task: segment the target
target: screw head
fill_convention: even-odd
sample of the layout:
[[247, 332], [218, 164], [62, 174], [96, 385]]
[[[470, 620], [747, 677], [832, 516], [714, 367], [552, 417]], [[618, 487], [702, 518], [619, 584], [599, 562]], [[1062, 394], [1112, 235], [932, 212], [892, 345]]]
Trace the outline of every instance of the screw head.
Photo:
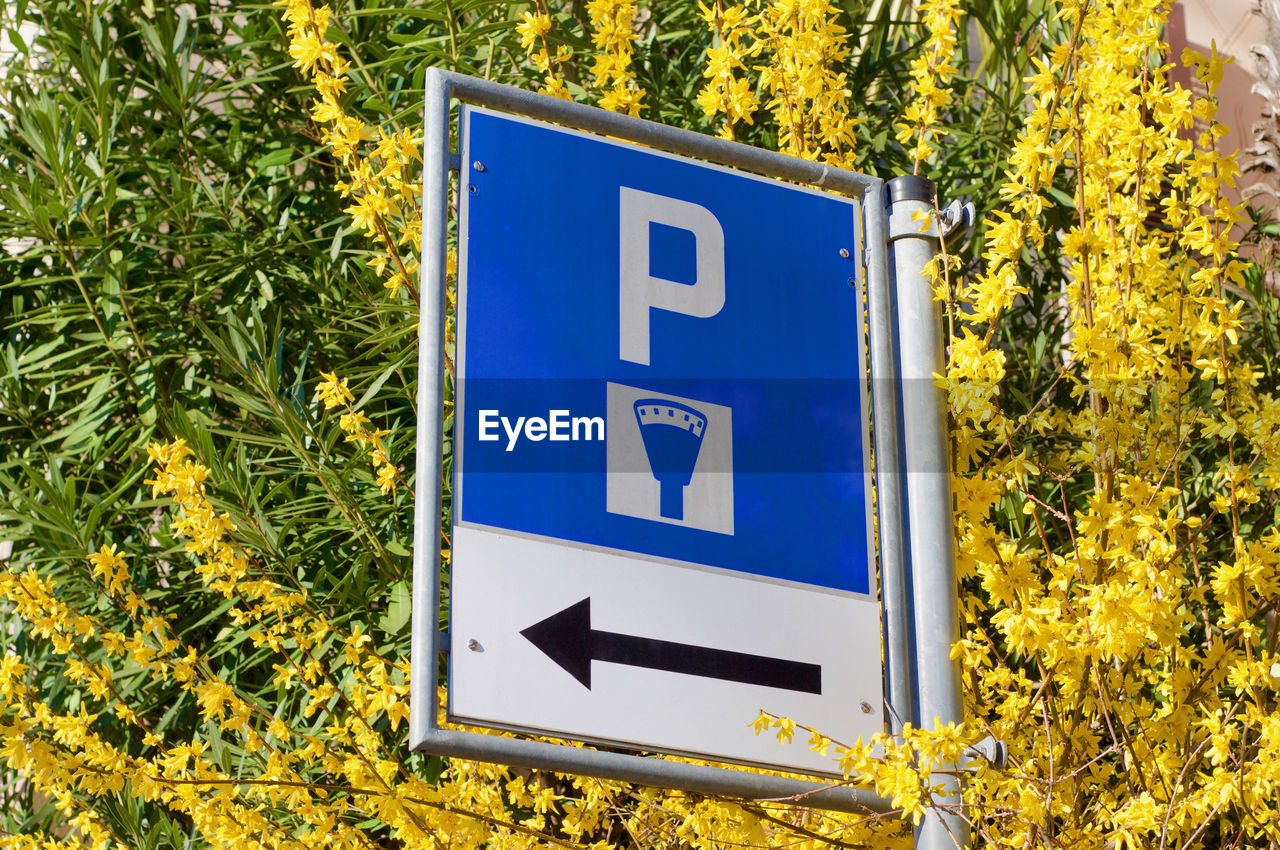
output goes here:
[[484, 165], [481, 161], [477, 160], [473, 162], [473, 169], [478, 172], [484, 172], [486, 169]]
[[861, 711], [865, 714], [871, 714], [873, 710], [872, 705], [866, 701], [862, 701], [860, 704]]
[[473, 638], [473, 639], [468, 640], [467, 646], [469, 650], [474, 651], [481, 651], [481, 646], [479, 641]]
[[849, 258], [850, 254], [849, 250], [845, 248], [841, 248], [839, 253], [842, 258]]

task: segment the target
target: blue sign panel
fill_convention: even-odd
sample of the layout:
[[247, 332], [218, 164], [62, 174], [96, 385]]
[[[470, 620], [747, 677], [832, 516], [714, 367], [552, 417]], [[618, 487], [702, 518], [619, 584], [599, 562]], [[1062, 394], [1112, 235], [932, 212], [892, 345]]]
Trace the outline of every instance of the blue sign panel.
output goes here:
[[874, 594], [868, 535], [867, 451], [861, 331], [859, 208], [855, 201], [536, 122], [470, 108], [464, 118], [458, 346], [459, 382], [455, 437], [454, 523], [858, 594]]

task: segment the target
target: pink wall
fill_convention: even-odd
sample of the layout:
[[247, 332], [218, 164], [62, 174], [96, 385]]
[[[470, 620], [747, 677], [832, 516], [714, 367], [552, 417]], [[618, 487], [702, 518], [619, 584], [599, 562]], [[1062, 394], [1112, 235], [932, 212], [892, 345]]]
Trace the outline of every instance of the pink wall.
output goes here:
[[[1189, 46], [1207, 55], [1213, 42], [1220, 53], [1235, 57], [1235, 61], [1226, 66], [1219, 92], [1219, 120], [1232, 131], [1219, 141], [1219, 151], [1224, 154], [1249, 148], [1253, 145], [1252, 125], [1261, 117], [1262, 97], [1250, 91], [1258, 78], [1254, 59], [1250, 51], [1252, 45], [1265, 41], [1266, 29], [1264, 20], [1254, 12], [1255, 0], [1179, 0], [1171, 6], [1166, 37], [1171, 49], [1171, 61], [1179, 63], [1183, 48]], [[1188, 86], [1192, 85], [1190, 71], [1179, 64], [1171, 74], [1174, 80]], [[1258, 179], [1255, 175], [1244, 175], [1237, 189], [1241, 189]], [[1254, 202], [1261, 204], [1271, 203], [1269, 195], [1261, 195]]]

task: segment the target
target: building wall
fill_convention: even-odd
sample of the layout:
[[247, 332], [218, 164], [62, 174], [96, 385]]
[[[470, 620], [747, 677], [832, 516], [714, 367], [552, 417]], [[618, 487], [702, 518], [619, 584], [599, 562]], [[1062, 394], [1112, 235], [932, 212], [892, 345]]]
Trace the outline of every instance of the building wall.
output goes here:
[[[1190, 71], [1179, 64], [1182, 51], [1187, 46], [1206, 54], [1214, 44], [1220, 53], [1234, 57], [1234, 61], [1226, 66], [1219, 92], [1219, 120], [1232, 131], [1219, 142], [1219, 151], [1224, 154], [1239, 150], [1243, 166], [1243, 152], [1254, 144], [1252, 126], [1260, 119], [1264, 100], [1251, 89], [1259, 78], [1251, 47], [1266, 40], [1266, 23], [1255, 10], [1255, 0], [1179, 0], [1171, 6], [1166, 38], [1171, 48], [1171, 59], [1175, 64], [1174, 79], [1189, 88], [1192, 84]], [[1240, 200], [1239, 191], [1261, 178], [1256, 175], [1243, 175], [1234, 200]], [[1259, 195], [1254, 202], [1259, 204], [1273, 203], [1268, 195]]]

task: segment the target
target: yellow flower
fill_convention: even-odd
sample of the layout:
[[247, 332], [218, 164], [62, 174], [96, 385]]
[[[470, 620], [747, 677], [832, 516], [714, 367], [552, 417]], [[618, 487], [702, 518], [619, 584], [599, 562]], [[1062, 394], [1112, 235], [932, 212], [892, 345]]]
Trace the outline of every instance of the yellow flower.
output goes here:
[[343, 406], [355, 400], [347, 387], [348, 379], [340, 379], [333, 373], [322, 373], [323, 380], [317, 387], [317, 394], [327, 409]]
[[397, 473], [396, 469], [390, 462], [380, 466], [377, 470], [376, 483], [380, 490], [385, 494], [394, 492], [396, 484]]
[[337, 60], [336, 48], [332, 44], [325, 42], [318, 36], [309, 33], [294, 39], [289, 48], [290, 55], [294, 60], [294, 67], [299, 68], [305, 73], [310, 71], [316, 64], [322, 62], [331, 67]]
[[548, 14], [525, 11], [522, 15], [522, 20], [515, 28], [520, 37], [521, 45], [527, 52], [532, 50], [536, 44], [551, 30], [551, 20]]
[[116, 546], [112, 545], [102, 545], [99, 551], [88, 556], [94, 575], [101, 577], [108, 593], [112, 595], [123, 593], [129, 578], [127, 566], [122, 557], [116, 552]]
[[364, 425], [371, 421], [364, 414], [358, 411], [352, 411], [341, 415], [339, 424], [341, 429], [351, 434], [355, 434], [362, 430]]

